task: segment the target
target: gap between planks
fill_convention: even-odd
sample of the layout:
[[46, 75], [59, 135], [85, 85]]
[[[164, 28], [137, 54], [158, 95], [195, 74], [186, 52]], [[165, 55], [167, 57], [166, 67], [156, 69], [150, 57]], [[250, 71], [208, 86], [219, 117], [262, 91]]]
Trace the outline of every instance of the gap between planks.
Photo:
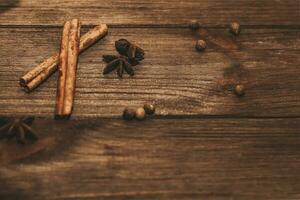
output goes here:
[[[126, 29], [132, 29], [145, 28], [158, 29], [162, 28], [175, 29], [190, 29], [188, 23], [182, 24], [126, 24], [122, 23], [124, 24], [107, 24], [109, 28]], [[63, 24], [59, 25], [47, 24], [40, 25], [42, 24], [30, 24], [32, 25], [16, 24], [12, 25], [8, 24], [0, 24], [0, 28], [2, 29], [11, 28], [21, 28], [25, 29], [36, 28], [48, 29], [55, 28], [62, 28]], [[300, 25], [245, 25], [241, 24], [242, 29], [293, 29], [300, 30]], [[203, 25], [200, 27], [204, 28], [211, 29], [222, 29], [229, 28], [229, 25]], [[99, 24], [84, 24], [83, 23], [82, 28], [91, 28], [96, 26]]]

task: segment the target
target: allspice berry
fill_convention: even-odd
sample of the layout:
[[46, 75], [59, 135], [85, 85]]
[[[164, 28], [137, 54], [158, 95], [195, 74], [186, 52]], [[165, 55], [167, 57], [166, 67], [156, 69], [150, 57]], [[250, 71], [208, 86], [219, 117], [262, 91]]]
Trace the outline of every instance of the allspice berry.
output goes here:
[[144, 105], [144, 109], [146, 113], [146, 114], [151, 115], [153, 115], [155, 113], [155, 109], [154, 105], [150, 104], [146, 104]]
[[134, 109], [126, 108], [125, 110], [124, 108], [123, 115], [123, 119], [126, 120], [133, 120], [136, 114], [136, 111]]
[[146, 117], [146, 113], [144, 109], [145, 108], [140, 107], [142, 108], [138, 108], [135, 113], [135, 115], [136, 119], [140, 120], [144, 120]]
[[236, 22], [234, 22], [230, 24], [230, 32], [235, 35], [236, 35], [236, 36], [240, 34], [241, 28], [240, 29], [240, 24]]
[[197, 51], [204, 51], [206, 48], [206, 42], [203, 40], [199, 40], [196, 42], [196, 46], [195, 47]]
[[244, 96], [245, 94], [245, 87], [244, 86], [239, 84], [240, 85], [236, 85], [234, 89], [235, 94], [238, 96]]
[[196, 20], [192, 20], [189, 25], [189, 28], [193, 30], [198, 30], [200, 27], [200, 23]]

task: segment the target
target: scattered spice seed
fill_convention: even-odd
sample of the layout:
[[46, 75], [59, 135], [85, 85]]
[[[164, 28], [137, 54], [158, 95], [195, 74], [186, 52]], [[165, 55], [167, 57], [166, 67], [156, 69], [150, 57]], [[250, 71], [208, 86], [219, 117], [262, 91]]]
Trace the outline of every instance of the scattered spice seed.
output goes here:
[[240, 34], [241, 29], [240, 28], [240, 24], [236, 22], [234, 22], [230, 24], [230, 32], [235, 35], [236, 35], [236, 36]]
[[145, 108], [140, 107], [142, 108], [138, 108], [136, 111], [136, 114], [135, 115], [136, 119], [140, 120], [144, 120], [146, 117], [146, 113], [144, 109]]
[[196, 43], [195, 47], [197, 51], [202, 51], [206, 49], [206, 42], [203, 40], [198, 40]]
[[124, 110], [123, 115], [123, 119], [126, 120], [133, 120], [136, 114], [136, 111], [133, 109], [127, 108], [125, 109]]
[[151, 115], [153, 115], [155, 112], [155, 106], [151, 104], [145, 104], [144, 107], [144, 111], [145, 109], [146, 114]]
[[21, 144], [26, 144], [28, 139], [29, 140], [31, 141], [35, 141], [39, 138], [38, 137], [35, 131], [30, 127], [34, 120], [34, 117], [22, 117], [24, 118], [19, 118], [11, 120], [2, 120], [4, 123], [3, 122], [1, 127], [0, 125], [0, 139], [7, 139], [16, 138], [17, 142]]
[[239, 84], [240, 85], [236, 85], [234, 89], [235, 94], [238, 96], [244, 96], [245, 94], [245, 87], [244, 86]]
[[189, 25], [189, 28], [193, 30], [197, 30], [201, 27], [199, 22], [196, 20], [192, 20]]

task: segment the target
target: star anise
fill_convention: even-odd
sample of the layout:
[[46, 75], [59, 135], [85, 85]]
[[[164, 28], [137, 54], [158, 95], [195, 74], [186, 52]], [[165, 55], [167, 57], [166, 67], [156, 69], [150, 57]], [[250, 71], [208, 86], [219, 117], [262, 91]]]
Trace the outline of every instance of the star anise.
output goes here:
[[130, 43], [127, 39], [121, 39], [115, 42], [115, 47], [119, 54], [120, 55], [104, 55], [103, 57], [103, 61], [107, 63], [107, 65], [104, 70], [102, 74], [107, 74], [111, 72], [116, 69], [117, 69], [117, 74], [121, 79], [125, 70], [130, 76], [134, 76], [134, 71], [132, 67], [137, 65], [138, 63], [144, 59], [144, 50], [134, 44]]
[[22, 144], [26, 144], [28, 140], [33, 141], [31, 142], [37, 141], [38, 137], [36, 133], [31, 127], [32, 124], [34, 120], [34, 117], [21, 117], [23, 118], [18, 118], [10, 120], [2, 119], [1, 118], [0, 125], [0, 139], [7, 139], [16, 138], [17, 142], [21, 143]]
[[117, 73], [120, 78], [122, 78], [124, 71], [131, 76], [135, 75], [134, 74], [134, 71], [132, 67], [132, 65], [127, 57], [120, 55], [104, 55], [103, 57], [103, 61], [109, 64], [104, 68], [103, 74], [107, 74], [111, 72], [116, 69], [117, 69]]
[[131, 63], [131, 64], [135, 65], [137, 64], [144, 59], [144, 56], [145, 54], [143, 49], [125, 39], [121, 39], [115, 42], [115, 47], [119, 54], [124, 56], [128, 57]]

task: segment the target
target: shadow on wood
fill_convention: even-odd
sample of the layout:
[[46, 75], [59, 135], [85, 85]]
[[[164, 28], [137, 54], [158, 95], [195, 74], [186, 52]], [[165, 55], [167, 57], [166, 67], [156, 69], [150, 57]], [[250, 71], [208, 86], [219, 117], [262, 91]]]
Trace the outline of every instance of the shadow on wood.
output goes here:
[[9, 10], [18, 5], [20, 0], [0, 0], [0, 14]]
[[[218, 199], [225, 196], [230, 199], [292, 199], [297, 197], [300, 188], [299, 175], [300, 158], [299, 119], [215, 119], [151, 119], [141, 122], [136, 121], [128, 122], [122, 120], [104, 119], [77, 121], [70, 121], [63, 123], [52, 120], [41, 120], [37, 123], [35, 128], [40, 131], [40, 142], [29, 151], [25, 146], [22, 157], [15, 156], [16, 160], [11, 159], [5, 164], [0, 164], [0, 199], [144, 199], [200, 199], [208, 196], [212, 199]], [[14, 153], [22, 153], [22, 147], [11, 147], [5, 150], [3, 145], [0, 152], [2, 158], [5, 151], [9, 151], [12, 159]]]

